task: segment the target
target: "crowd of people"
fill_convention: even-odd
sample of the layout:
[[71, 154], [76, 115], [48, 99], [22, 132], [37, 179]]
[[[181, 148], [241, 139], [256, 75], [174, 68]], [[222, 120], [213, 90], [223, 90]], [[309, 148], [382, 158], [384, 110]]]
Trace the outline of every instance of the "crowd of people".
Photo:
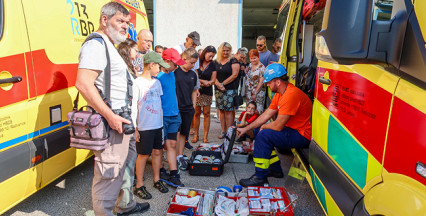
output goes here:
[[[261, 185], [266, 182], [268, 176], [278, 177], [282, 174], [273, 147], [288, 148], [296, 146], [306, 146], [310, 139], [310, 112], [312, 105], [308, 97], [289, 82], [286, 70], [283, 66], [277, 63], [282, 43], [278, 38], [274, 43], [272, 52], [267, 49], [265, 36], [257, 37], [256, 49], [248, 50], [244, 48], [237, 49], [234, 55], [232, 45], [225, 41], [216, 48], [210, 45], [198, 51], [194, 48], [201, 45], [200, 36], [196, 31], [189, 33], [184, 43], [171, 48], [156, 46], [152, 52], [153, 34], [145, 28], [138, 33], [136, 42], [126, 37], [130, 16], [129, 11], [117, 2], [110, 2], [102, 7], [99, 29], [92, 34], [100, 34], [104, 38], [86, 41], [80, 51], [76, 87], [89, 104], [106, 119], [110, 128], [109, 135], [109, 147], [101, 151], [95, 151], [95, 164], [92, 191], [93, 208], [96, 215], [113, 215], [114, 210], [119, 216], [146, 211], [149, 207], [149, 203], [137, 203], [133, 198], [133, 194], [144, 200], [153, 197], [145, 186], [144, 177], [147, 160], [151, 155], [154, 181], [152, 185], [162, 193], [168, 192], [168, 185], [175, 187], [183, 186], [179, 172], [188, 168], [188, 157], [183, 154], [185, 146], [192, 147], [187, 141], [193, 127], [193, 142], [197, 142], [199, 138], [200, 114], [204, 115], [204, 127], [203, 142], [207, 144], [213, 96], [221, 126], [220, 138], [224, 138], [225, 133], [230, 126], [236, 124], [240, 140], [246, 137], [255, 140], [254, 160], [257, 172], [251, 178], [239, 180], [242, 186]], [[132, 120], [135, 124], [136, 133], [127, 135], [123, 133], [122, 124], [132, 124], [129, 120], [113, 113], [114, 109], [130, 109]], [[108, 66], [111, 71], [111, 97], [107, 104], [97, 91], [104, 89], [105, 82], [103, 74]], [[243, 95], [246, 100], [246, 110], [235, 123], [235, 111], [239, 105], [236, 101], [238, 95]], [[265, 106], [266, 85], [276, 93], [269, 108]], [[164, 148], [166, 150], [168, 171], [163, 167], [162, 158]], [[136, 174], [136, 184], [133, 188], [133, 178]], [[275, 115], [276, 121], [267, 123]], [[245, 63], [248, 55], [250, 63]], [[127, 91], [130, 85], [132, 91]], [[109, 51], [105, 51], [105, 45]]]

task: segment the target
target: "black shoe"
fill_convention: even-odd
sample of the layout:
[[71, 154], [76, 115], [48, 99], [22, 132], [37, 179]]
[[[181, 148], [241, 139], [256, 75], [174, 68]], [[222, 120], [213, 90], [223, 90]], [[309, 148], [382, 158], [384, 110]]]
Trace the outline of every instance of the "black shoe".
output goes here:
[[185, 148], [189, 149], [193, 149], [193, 146], [187, 141], [189, 140], [185, 140]]
[[156, 188], [162, 193], [167, 193], [169, 191], [167, 187], [164, 183], [164, 182], [160, 180], [154, 183], [154, 188]]
[[132, 210], [125, 212], [121, 213], [117, 213], [117, 216], [122, 216], [138, 213], [142, 213], [148, 210], [150, 207], [149, 203], [136, 203], [136, 205]]
[[257, 175], [253, 175], [249, 178], [245, 179], [241, 179], [238, 183], [244, 187], [251, 186], [264, 186], [266, 182], [268, 184], [269, 184], [267, 179], [261, 179], [256, 176]]
[[183, 157], [179, 158], [178, 163], [178, 169], [183, 170], [187, 170], [188, 168], [188, 161], [189, 161], [187, 157], [187, 156], [184, 155]]
[[170, 178], [170, 176], [165, 169], [160, 169], [160, 179], [162, 180], [166, 180]]
[[236, 143], [240, 143], [246, 140], [246, 138], [244, 134], [243, 136], [242, 136], [235, 141]]
[[143, 199], [151, 199], [152, 197], [152, 196], [147, 190], [145, 186], [143, 186], [139, 188], [135, 188], [134, 191], [134, 195], [135, 195], [140, 198]]
[[279, 172], [270, 170], [268, 172], [268, 177], [281, 178], [285, 177], [284, 176], [284, 173], [283, 172]]
[[184, 187], [184, 183], [183, 185], [180, 180], [180, 176], [181, 175], [177, 174], [173, 176], [169, 175], [169, 178], [167, 179], [162, 179], [165, 183], [173, 187]]

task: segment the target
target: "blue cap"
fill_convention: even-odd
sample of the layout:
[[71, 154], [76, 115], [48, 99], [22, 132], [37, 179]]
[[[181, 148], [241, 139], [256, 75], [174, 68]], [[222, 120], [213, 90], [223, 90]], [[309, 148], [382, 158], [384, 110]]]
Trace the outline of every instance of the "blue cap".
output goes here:
[[264, 83], [266, 83], [270, 81], [275, 78], [278, 78], [282, 76], [287, 74], [287, 71], [283, 65], [278, 63], [273, 63], [269, 65], [268, 65], [265, 70], [264, 75]]

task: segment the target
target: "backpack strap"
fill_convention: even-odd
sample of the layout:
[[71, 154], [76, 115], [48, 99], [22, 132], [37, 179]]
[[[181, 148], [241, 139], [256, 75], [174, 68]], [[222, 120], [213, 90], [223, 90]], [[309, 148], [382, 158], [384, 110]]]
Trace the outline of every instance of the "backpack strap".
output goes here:
[[[107, 106], [111, 108], [110, 94], [111, 82], [111, 70], [110, 59], [108, 50], [107, 45], [105, 41], [101, 35], [97, 33], [91, 33], [85, 40], [82, 45], [88, 41], [93, 39], [100, 40], [98, 41], [104, 44], [105, 49], [107, 61], [107, 64], [104, 70], [104, 82], [105, 80], [104, 86], [104, 90], [103, 92], [99, 89], [96, 87], [101, 96], [103, 100], [107, 105]], [[79, 91], [73, 104], [74, 104], [73, 110], [77, 110], [78, 109]]]

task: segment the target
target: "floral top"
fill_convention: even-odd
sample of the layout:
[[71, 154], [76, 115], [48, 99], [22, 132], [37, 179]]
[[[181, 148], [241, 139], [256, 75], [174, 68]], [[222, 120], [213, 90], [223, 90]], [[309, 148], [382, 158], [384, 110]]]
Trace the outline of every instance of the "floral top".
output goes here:
[[[246, 80], [245, 82], [246, 92], [245, 90], [247, 101], [252, 101], [252, 95], [254, 94], [258, 84], [260, 78], [264, 77], [265, 66], [261, 63], [259, 62], [258, 66], [255, 69], [251, 63], [250, 64], [247, 68]], [[263, 104], [265, 97], [266, 90], [263, 84], [260, 90], [256, 96], [256, 103], [260, 103]]]

